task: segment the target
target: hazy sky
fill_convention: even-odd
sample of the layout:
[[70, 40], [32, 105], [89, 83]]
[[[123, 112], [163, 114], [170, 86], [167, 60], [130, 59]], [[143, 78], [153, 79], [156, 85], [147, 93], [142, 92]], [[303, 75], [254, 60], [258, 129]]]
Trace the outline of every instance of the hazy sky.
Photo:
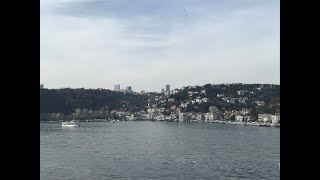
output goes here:
[[136, 91], [144, 90], [149, 91], [159, 91], [169, 83], [173, 89], [189, 85], [203, 85], [207, 83], [267, 83], [280, 84], [280, 0], [41, 0], [41, 38], [40, 83], [44, 83], [46, 88], [59, 88], [63, 87], [80, 88], [102, 88], [113, 89], [115, 84], [120, 84], [122, 89], [130, 85]]

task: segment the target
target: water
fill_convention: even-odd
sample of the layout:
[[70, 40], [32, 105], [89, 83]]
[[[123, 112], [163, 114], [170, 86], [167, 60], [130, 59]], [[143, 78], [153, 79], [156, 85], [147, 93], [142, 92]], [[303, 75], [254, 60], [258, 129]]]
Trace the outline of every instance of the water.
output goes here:
[[63, 179], [157, 179], [280, 179], [279, 163], [280, 159], [280, 128], [207, 123], [149, 122], [119, 122], [115, 123], [105, 122], [83, 122], [80, 127], [61, 127], [61, 123], [40, 123], [40, 180]]

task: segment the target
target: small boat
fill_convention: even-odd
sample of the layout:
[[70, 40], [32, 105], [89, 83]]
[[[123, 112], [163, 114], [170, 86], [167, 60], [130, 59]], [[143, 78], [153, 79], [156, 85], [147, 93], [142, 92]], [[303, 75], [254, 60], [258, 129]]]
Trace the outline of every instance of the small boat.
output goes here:
[[77, 121], [73, 120], [69, 122], [62, 122], [62, 126], [65, 127], [80, 127], [80, 125]]
[[262, 126], [269, 127], [271, 125], [267, 123], [261, 123], [257, 126]]
[[278, 123], [271, 123], [270, 126], [273, 127], [280, 127], [280, 124]]

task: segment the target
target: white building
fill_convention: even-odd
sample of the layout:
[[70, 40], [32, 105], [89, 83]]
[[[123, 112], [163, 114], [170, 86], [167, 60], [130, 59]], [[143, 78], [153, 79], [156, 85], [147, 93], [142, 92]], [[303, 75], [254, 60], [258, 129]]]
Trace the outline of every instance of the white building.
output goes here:
[[227, 97], [222, 97], [222, 100], [226, 102], [230, 99]]
[[271, 122], [274, 124], [279, 122], [280, 120], [280, 115], [272, 115], [271, 118]]
[[224, 94], [217, 94], [217, 97], [224, 97]]
[[258, 114], [258, 121], [261, 122], [271, 122], [271, 116], [273, 115], [269, 114]]
[[243, 115], [246, 115], [250, 113], [250, 110], [248, 109], [243, 109], [239, 112]]
[[166, 91], [164, 92], [165, 96], [169, 96], [171, 94], [170, 91]]
[[198, 121], [202, 121], [206, 118], [205, 117], [203, 113], [199, 113], [198, 115], [197, 113], [197, 119]]
[[157, 108], [150, 108], [146, 110], [148, 111], [146, 112], [151, 113], [155, 113], [159, 111]]
[[244, 120], [248, 122], [252, 121], [252, 120], [251, 116], [244, 116]]
[[235, 104], [233, 103], [235, 103], [235, 99], [233, 98], [229, 99], [228, 98], [227, 103]]
[[205, 116], [205, 121], [210, 121], [219, 119], [212, 113], [206, 113]]
[[164, 100], [161, 100], [160, 103], [162, 104], [166, 103], [166, 102], [165, 98]]
[[249, 91], [244, 90], [240, 90], [236, 92], [239, 93], [237, 94], [242, 96], [243, 95], [246, 95], [244, 94]]
[[172, 92], [175, 94], [176, 94], [180, 91], [177, 89], [176, 89]]
[[146, 113], [145, 118], [149, 120], [153, 120], [153, 114], [147, 114]]
[[161, 121], [165, 120], [164, 114], [163, 116], [162, 114], [157, 116], [156, 115], [156, 120]]
[[202, 99], [198, 98], [194, 100], [196, 101], [195, 102], [199, 103], [200, 105], [202, 103]]
[[243, 99], [240, 99], [239, 102], [240, 103], [244, 104], [245, 103], [247, 102]]
[[177, 118], [175, 113], [171, 113], [170, 116], [171, 120], [175, 120]]
[[184, 108], [187, 108], [188, 104], [189, 103], [181, 103], [180, 106]]
[[255, 102], [258, 106], [262, 106], [265, 105], [264, 101], [255, 101]]
[[236, 117], [235, 115], [235, 120], [238, 122], [243, 122], [244, 118], [242, 115], [237, 115]]
[[187, 114], [183, 113], [179, 113], [179, 121], [184, 122], [182, 121], [187, 121], [188, 119], [188, 118]]

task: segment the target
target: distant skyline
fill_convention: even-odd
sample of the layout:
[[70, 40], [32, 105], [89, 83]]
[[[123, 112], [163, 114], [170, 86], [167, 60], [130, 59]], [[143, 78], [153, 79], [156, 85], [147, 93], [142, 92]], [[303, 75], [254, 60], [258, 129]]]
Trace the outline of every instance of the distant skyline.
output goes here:
[[113, 90], [116, 84], [120, 84], [122, 89], [130, 85], [134, 91], [159, 91], [169, 83], [172, 89], [190, 85], [196, 85], [230, 83], [255, 83], [280, 84], [280, 0], [265, 1], [261, 0], [228, 0], [224, 1], [210, 0], [152, 0], [148, 1], [136, 0], [40, 0], [40, 84], [44, 84], [46, 88], [60, 88], [64, 87], [79, 88], [103, 88]]

